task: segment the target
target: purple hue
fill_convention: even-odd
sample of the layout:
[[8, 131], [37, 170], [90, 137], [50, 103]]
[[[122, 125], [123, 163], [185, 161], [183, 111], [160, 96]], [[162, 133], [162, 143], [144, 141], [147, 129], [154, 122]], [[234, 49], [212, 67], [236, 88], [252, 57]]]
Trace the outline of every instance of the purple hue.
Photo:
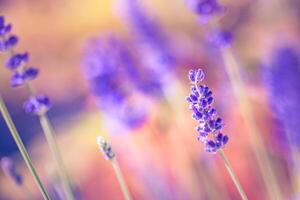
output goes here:
[[146, 94], [145, 89], [151, 95], [159, 91], [159, 86], [151, 84], [151, 74], [148, 74], [138, 68], [137, 64], [128, 47], [126, 47], [124, 42], [118, 38], [110, 36], [112, 37], [102, 37], [89, 41], [84, 51], [83, 64], [83, 70], [87, 79], [88, 79], [91, 89], [97, 100], [99, 106], [107, 115], [117, 120], [131, 129], [137, 127], [145, 121], [147, 108], [142, 104], [136, 102], [135, 97], [131, 97], [137, 93], [142, 92]]
[[[28, 67], [27, 64], [29, 60], [29, 55], [27, 52], [23, 53], [16, 53], [11, 49], [18, 44], [18, 37], [11, 34], [11, 24], [5, 25], [5, 21], [3, 16], [0, 16], [0, 51], [5, 51], [10, 55], [6, 63], [6, 67], [12, 71], [12, 75], [10, 81], [11, 87], [15, 87], [23, 85], [28, 81], [34, 80], [38, 76], [39, 70], [33, 67]], [[31, 97], [28, 101], [24, 103], [24, 108], [27, 113], [38, 114], [44, 113], [44, 112], [48, 111], [50, 107], [50, 103], [49, 98], [43, 95], [35, 97]]]
[[18, 40], [17, 36], [11, 35], [13, 36], [9, 36], [9, 38], [4, 40], [0, 41], [0, 51], [7, 51], [11, 49], [16, 45], [17, 45], [18, 41]]
[[218, 13], [223, 10], [223, 7], [216, 1], [218, 0], [198, 0], [196, 5], [195, 7], [195, 11], [200, 15], [213, 15], [217, 13]]
[[13, 55], [7, 60], [6, 65], [9, 69], [14, 70], [15, 70], [19, 67], [20, 67], [22, 63], [27, 63], [29, 58], [27, 51], [26, 53], [18, 53]]
[[205, 150], [208, 152], [215, 152], [226, 145], [228, 141], [228, 136], [221, 133], [221, 130], [223, 126], [222, 120], [217, 114], [216, 109], [212, 106], [213, 102], [212, 91], [206, 86], [199, 83], [204, 79], [205, 75], [202, 69], [197, 70], [190, 70], [188, 76], [190, 81], [191, 87], [190, 95], [187, 98], [187, 100], [190, 104], [190, 108], [193, 113], [193, 118], [199, 122], [199, 123], [196, 129], [198, 133], [198, 139], [203, 142], [204, 142], [205, 146]]
[[0, 37], [3, 37], [4, 36], [11, 31], [12, 27], [11, 24], [5, 24], [5, 20], [4, 16], [0, 16]]
[[[299, 147], [300, 143], [299, 127], [300, 121], [300, 103], [299, 105], [300, 97], [300, 53], [295, 49], [291, 47], [287, 46], [278, 49], [273, 52], [272, 57], [271, 63], [267, 66], [263, 68], [263, 76], [268, 90], [269, 98], [274, 110], [276, 117], [283, 126], [285, 131], [288, 136], [288, 142], [293, 145]], [[282, 142], [284, 137], [280, 136]]]
[[51, 107], [50, 100], [47, 96], [43, 95], [40, 95], [36, 97], [31, 97], [25, 102], [23, 107], [26, 113], [38, 115], [40, 115], [48, 111], [50, 108]]
[[25, 82], [29, 80], [32, 80], [36, 78], [39, 72], [38, 69], [31, 67], [27, 68], [23, 71], [24, 72], [15, 71], [12, 76], [11, 79], [11, 85], [12, 87], [16, 87], [19, 86], [24, 85]]
[[123, 7], [127, 8], [126, 11], [127, 20], [130, 24], [131, 28], [137, 36], [137, 43], [139, 50], [140, 55], [141, 53], [142, 61], [145, 65], [145, 66], [153, 70], [156, 74], [156, 75], [160, 74], [160, 76], [165, 72], [169, 72], [172, 68], [176, 67], [176, 60], [170, 44], [169, 40], [167, 36], [159, 25], [155, 19], [151, 18], [139, 0], [125, 0], [126, 5]]
[[229, 46], [232, 42], [233, 40], [233, 36], [232, 32], [225, 30], [215, 30], [211, 32], [210, 33], [208, 36], [209, 37], [209, 41], [213, 43], [213, 45], [220, 48]]
[[[1, 167], [3, 171], [7, 176], [11, 178], [16, 185], [21, 186], [23, 183], [23, 179], [20, 173], [17, 170], [14, 161], [8, 157], [3, 157], [1, 160]], [[0, 22], [1, 24], [1, 20]]]

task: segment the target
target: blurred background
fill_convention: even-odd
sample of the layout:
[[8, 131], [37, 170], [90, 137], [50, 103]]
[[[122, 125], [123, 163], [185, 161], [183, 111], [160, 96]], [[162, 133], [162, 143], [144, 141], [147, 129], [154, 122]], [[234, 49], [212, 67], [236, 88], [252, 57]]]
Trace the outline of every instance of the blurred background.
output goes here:
[[[267, 1], [249, 0], [220, 1], [215, 14], [210, 5], [202, 10], [196, 4], [206, 1], [194, 0], [72, 0], [0, 0], [0, 14], [5, 16], [6, 22], [13, 24], [13, 33], [19, 36], [20, 42], [16, 49], [21, 52], [28, 51], [30, 55], [30, 65], [40, 68], [40, 77], [32, 83], [41, 94], [48, 94], [51, 99], [52, 107], [48, 114], [56, 132], [57, 139], [77, 199], [96, 200], [100, 199], [121, 200], [123, 196], [111, 165], [103, 156], [96, 142], [97, 135], [105, 136], [112, 145], [133, 199], [190, 200], [241, 199], [219, 155], [205, 152], [203, 143], [197, 140], [196, 121], [191, 118], [192, 114], [185, 99], [190, 90], [187, 76], [189, 69], [202, 68], [206, 74], [205, 82], [213, 91], [215, 106], [224, 123], [223, 131], [231, 138], [224, 149], [250, 200], [273, 199], [268, 192], [268, 179], [262, 175], [268, 168], [263, 169], [259, 163], [270, 162], [275, 177], [270, 185], [275, 185], [282, 196], [277, 199], [300, 199], [298, 155], [300, 142], [297, 130], [300, 122], [300, 89], [299, 16], [300, 3], [296, 0], [271, 0]], [[21, 107], [29, 95], [24, 88], [11, 88], [9, 82], [11, 72], [4, 67], [7, 55], [1, 52], [0, 61], [3, 65], [0, 71], [0, 91], [41, 178], [53, 199], [60, 189], [52, 158], [37, 117], [26, 114]], [[0, 117], [0, 158], [9, 157], [14, 160], [29, 193], [34, 197], [28, 198], [22, 187], [18, 186], [0, 169], [0, 200], [42, 199], [39, 192], [2, 117]], [[225, 30], [231, 34], [227, 37], [214, 35], [218, 30]], [[258, 157], [261, 150], [267, 157]]]

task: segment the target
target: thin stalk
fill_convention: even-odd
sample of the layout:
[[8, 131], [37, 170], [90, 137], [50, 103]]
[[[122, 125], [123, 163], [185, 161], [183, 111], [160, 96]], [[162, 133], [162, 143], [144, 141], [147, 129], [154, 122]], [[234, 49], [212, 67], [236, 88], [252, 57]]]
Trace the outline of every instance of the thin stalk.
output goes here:
[[55, 163], [57, 170], [59, 176], [62, 184], [62, 188], [63, 188], [66, 195], [66, 199], [71, 200], [75, 199], [74, 198], [69, 179], [67, 175], [66, 170], [63, 163], [63, 160], [60, 153], [58, 145], [55, 138], [54, 131], [46, 114], [46, 113], [39, 115], [40, 123], [45, 135], [47, 141]]
[[248, 127], [251, 132], [249, 139], [251, 145], [260, 171], [269, 196], [273, 200], [280, 200], [284, 199], [281, 192], [275, 175], [275, 171], [272, 165], [266, 149], [262, 138], [262, 134], [257, 126], [255, 121], [255, 117], [252, 110], [252, 105], [247, 96], [244, 84], [240, 75], [239, 67], [235, 58], [230, 49], [231, 48], [223, 48], [222, 51], [222, 57], [225, 65], [226, 71], [230, 80], [235, 95], [239, 102], [241, 110], [241, 114], [246, 121], [248, 125]]
[[228, 171], [231, 177], [242, 199], [243, 200], [248, 200], [248, 199], [238, 179], [236, 176], [232, 167], [223, 150], [221, 150], [223, 149], [219, 150], [219, 153], [221, 157], [222, 158], [226, 168]]
[[125, 200], [130, 200], [132, 199], [129, 191], [123, 176], [118, 163], [116, 159], [115, 158], [111, 160], [112, 166], [114, 170], [116, 176], [120, 186]]
[[5, 104], [0, 94], [0, 109], [3, 117], [14, 139], [23, 158], [29, 170], [35, 181], [38, 186], [39, 189], [42, 194], [43, 198], [46, 200], [50, 200], [50, 198], [38, 175], [33, 164], [25, 147], [15, 126], [13, 122]]
[[[60, 152], [54, 135], [54, 131], [46, 114], [42, 114], [40, 115], [39, 116], [41, 125], [44, 133], [51, 152], [57, 169], [62, 186], [66, 195], [66, 199], [69, 200], [74, 200], [74, 197], [72, 191], [71, 185], [66, 172]], [[32, 97], [36, 97], [36, 93], [35, 90], [30, 81], [26, 81], [25, 84], [26, 88]], [[15, 53], [12, 47], [9, 51], [9, 53], [12, 57]], [[19, 68], [23, 68], [27, 66], [26, 65], [24, 65]], [[2, 37], [3, 40], [5, 40], [5, 37]]]

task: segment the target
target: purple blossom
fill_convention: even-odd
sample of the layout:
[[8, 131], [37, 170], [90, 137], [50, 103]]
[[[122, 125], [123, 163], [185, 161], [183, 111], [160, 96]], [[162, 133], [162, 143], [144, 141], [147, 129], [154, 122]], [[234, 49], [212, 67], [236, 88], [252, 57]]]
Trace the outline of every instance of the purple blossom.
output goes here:
[[0, 37], [6, 36], [4, 35], [10, 32], [12, 28], [11, 24], [5, 24], [5, 21], [4, 16], [0, 16]]
[[100, 37], [89, 41], [84, 51], [83, 64], [82, 68], [88, 81], [93, 94], [96, 98], [99, 107], [105, 112], [105, 116], [114, 119], [118, 119], [118, 121], [130, 128], [135, 128], [144, 122], [147, 115], [146, 114], [147, 108], [142, 102], [137, 103], [135, 95], [141, 93], [144, 95], [151, 95], [160, 90], [159, 85], [152, 85], [151, 74], [147, 74], [139, 68], [129, 49], [122, 40], [116, 37], [110, 37]]
[[17, 36], [12, 35], [7, 39], [2, 39], [0, 42], [0, 51], [7, 51], [17, 45], [18, 41], [18, 40]]
[[26, 113], [38, 115], [40, 115], [48, 111], [50, 108], [51, 107], [50, 100], [46, 95], [41, 95], [34, 97], [30, 97], [29, 100], [26, 101], [23, 106]]
[[[263, 75], [271, 104], [276, 117], [283, 127], [285, 132], [289, 139], [288, 142], [290, 145], [294, 145], [299, 147], [300, 143], [299, 127], [300, 121], [300, 107], [299, 103], [300, 99], [300, 56], [299, 52], [295, 49], [291, 47], [287, 46], [275, 50], [272, 55], [271, 63], [263, 68]], [[280, 136], [282, 142], [283, 140], [284, 136]]]
[[220, 48], [229, 46], [232, 43], [233, 39], [233, 33], [231, 31], [225, 30], [221, 30], [217, 29], [219, 30], [214, 30], [210, 32], [208, 36], [208, 40], [215, 46]]
[[190, 95], [187, 98], [187, 100], [190, 104], [190, 108], [193, 113], [193, 118], [199, 122], [199, 123], [196, 129], [198, 133], [198, 139], [205, 144], [205, 150], [208, 152], [215, 152], [219, 149], [224, 147], [227, 144], [229, 137], [220, 132], [223, 126], [222, 120], [217, 114], [216, 109], [212, 106], [213, 102], [212, 91], [206, 86], [199, 83], [204, 79], [205, 75], [202, 69], [197, 70], [190, 70], [188, 76], [190, 81], [191, 87]]
[[[21, 186], [23, 183], [23, 178], [19, 172], [17, 171], [16, 166], [13, 160], [8, 157], [3, 157], [1, 160], [1, 167], [3, 171], [7, 176], [11, 178], [16, 185]], [[0, 19], [0, 23], [1, 25], [1, 21]]]
[[37, 76], [39, 71], [38, 70], [38, 69], [31, 67], [30, 67], [21, 72], [17, 71], [13, 72], [13, 74], [11, 78], [11, 85], [12, 87], [16, 87], [24, 84], [25, 82], [26, 81], [35, 79]]
[[[15, 87], [23, 85], [30, 81], [34, 80], [38, 76], [39, 70], [33, 67], [29, 67], [27, 64], [29, 60], [29, 55], [27, 52], [23, 53], [16, 53], [11, 49], [18, 44], [18, 40], [19, 40], [17, 36], [11, 34], [12, 25], [8, 24], [5, 24], [5, 20], [3, 16], [0, 16], [0, 51], [5, 51], [9, 54], [9, 58], [6, 62], [6, 67], [12, 71], [12, 75], [10, 81], [11, 87]], [[35, 97], [31, 97], [28, 101], [24, 103], [24, 108], [27, 113], [38, 114], [44, 113], [44, 112], [48, 111], [50, 107], [49, 98], [43, 95]]]
[[26, 53], [18, 53], [13, 55], [7, 60], [6, 65], [9, 69], [15, 70], [19, 67], [20, 67], [22, 63], [27, 63], [29, 58], [27, 51]]
[[141, 4], [139, 0], [125, 0], [125, 4], [122, 9], [126, 8], [125, 13], [127, 20], [130, 24], [131, 28], [136, 35], [137, 40], [136, 43], [140, 51], [139, 52], [143, 62], [145, 66], [153, 70], [156, 74], [156, 75], [160, 74], [160, 76], [164, 73], [168, 72], [176, 66], [176, 59], [172, 50], [171, 45], [169, 39], [163, 30], [154, 18], [153, 18], [148, 14], [146, 9]]
[[207, 23], [211, 18], [220, 13], [224, 12], [225, 8], [219, 4], [218, 0], [187, 0], [187, 4], [195, 13], [199, 15], [200, 22], [201, 21]]

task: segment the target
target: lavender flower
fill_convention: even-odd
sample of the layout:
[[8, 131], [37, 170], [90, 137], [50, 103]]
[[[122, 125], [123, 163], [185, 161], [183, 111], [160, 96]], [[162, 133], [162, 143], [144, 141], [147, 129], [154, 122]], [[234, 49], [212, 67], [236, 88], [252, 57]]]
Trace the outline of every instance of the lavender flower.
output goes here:
[[[271, 61], [270, 66], [263, 68], [263, 76], [268, 90], [269, 98], [275, 112], [276, 117], [283, 126], [285, 131], [289, 138], [289, 143], [298, 147], [299, 147], [300, 143], [299, 127], [300, 121], [300, 104], [299, 106], [300, 96], [299, 92], [300, 90], [300, 56], [299, 52], [295, 49], [291, 47], [287, 46], [288, 47], [282, 47], [274, 51], [272, 57]], [[285, 141], [282, 140], [283, 136], [281, 136], [281, 141]]]
[[[29, 55], [27, 52], [23, 53], [15, 53], [12, 48], [17, 45], [18, 41], [17, 36], [11, 34], [12, 24], [5, 24], [5, 20], [3, 16], [0, 16], [0, 51], [4, 51], [9, 52], [10, 56], [6, 62], [6, 67], [12, 71], [12, 74], [10, 82], [12, 87], [23, 86], [26, 82], [34, 80], [38, 76], [39, 72], [36, 68], [27, 66], [29, 59]], [[44, 113], [48, 111], [50, 107], [50, 103], [49, 98], [44, 95], [39, 95], [36, 97], [30, 97], [28, 101], [25, 102], [24, 106], [25, 112], [35, 114], [40, 114]]]
[[100, 148], [100, 149], [104, 155], [107, 160], [113, 160], [115, 157], [115, 153], [113, 151], [111, 146], [103, 137], [99, 136], [97, 138], [97, 143]]
[[20, 173], [17, 170], [14, 161], [8, 157], [3, 157], [1, 160], [1, 167], [3, 171], [7, 176], [11, 178], [16, 185], [21, 186], [23, 183], [23, 179]]
[[205, 77], [204, 73], [202, 69], [196, 70], [190, 70], [188, 75], [190, 80], [191, 88], [190, 94], [187, 98], [187, 100], [190, 104], [190, 108], [193, 112], [193, 118], [199, 122], [199, 123], [196, 129], [199, 134], [198, 139], [205, 144], [205, 150], [208, 152], [215, 152], [219, 149], [224, 147], [227, 144], [229, 137], [220, 132], [223, 126], [222, 120], [217, 114], [216, 109], [212, 106], [213, 102], [212, 91], [207, 86], [199, 84]]
[[187, 4], [193, 11], [199, 15], [201, 22], [207, 22], [214, 16], [220, 13], [225, 11], [224, 7], [219, 4], [218, 0], [187, 0]]
[[47, 96], [43, 95], [38, 95], [40, 96], [32, 97], [31, 97], [25, 102], [23, 107], [24, 107], [25, 112], [30, 114], [41, 115], [45, 113], [49, 110], [51, 105], [50, 104], [50, 100]]
[[216, 29], [216, 30], [211, 31], [208, 36], [208, 40], [215, 46], [219, 48], [226, 47], [230, 45], [231, 44], [233, 39], [233, 35], [231, 31], [225, 30]]
[[136, 64], [136, 63], [129, 50], [120, 39], [113, 37], [101, 37], [99, 38], [89, 41], [84, 52], [83, 63], [83, 70], [89, 82], [92, 91], [97, 100], [98, 105], [109, 119], [116, 120], [129, 128], [135, 128], [145, 121], [147, 114], [147, 107], [145, 103], [139, 103], [136, 97], [141, 92], [145, 93], [147, 89], [149, 93], [154, 94], [155, 92], [159, 92], [159, 85], [151, 84], [151, 73], [147, 79], [147, 74], [143, 74]]
[[153, 70], [156, 74], [156, 75], [160, 74], [160, 76], [168, 71], [169, 72], [175, 66], [176, 60], [170, 44], [169, 40], [167, 36], [159, 25], [155, 20], [156, 19], [151, 18], [139, 1], [140, 0], [121, 0], [124, 1], [124, 5], [122, 5], [122, 9], [126, 8], [125, 13], [127, 20], [138, 39], [137, 43], [140, 50], [139, 53], [141, 54], [142, 60], [146, 67]]

